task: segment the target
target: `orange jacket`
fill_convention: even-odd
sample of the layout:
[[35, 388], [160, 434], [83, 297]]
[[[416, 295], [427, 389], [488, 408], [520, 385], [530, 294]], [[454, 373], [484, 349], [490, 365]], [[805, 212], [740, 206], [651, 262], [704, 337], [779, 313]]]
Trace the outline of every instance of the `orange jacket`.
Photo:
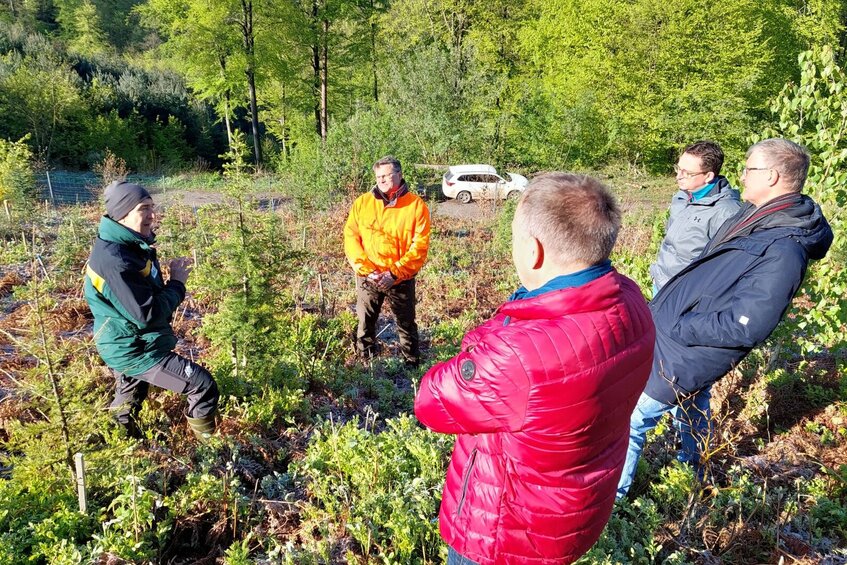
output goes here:
[[389, 270], [397, 280], [411, 279], [423, 266], [428, 252], [431, 224], [429, 210], [421, 198], [404, 190], [405, 185], [400, 188], [400, 196], [388, 203], [375, 194], [376, 188], [358, 197], [352, 207], [344, 229], [344, 249], [349, 262], [356, 273], [361, 276], [366, 276], [374, 272]]

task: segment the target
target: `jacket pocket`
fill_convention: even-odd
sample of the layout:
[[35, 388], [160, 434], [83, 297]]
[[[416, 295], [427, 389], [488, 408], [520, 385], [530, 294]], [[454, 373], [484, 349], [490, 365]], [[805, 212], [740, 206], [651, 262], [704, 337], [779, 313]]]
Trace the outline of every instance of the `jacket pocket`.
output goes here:
[[469, 458], [467, 468], [464, 475], [460, 497], [457, 507], [456, 514], [457, 518], [460, 514], [465, 501], [470, 477], [474, 467], [477, 454], [477, 448], [474, 448]]
[[709, 312], [712, 310], [712, 306], [715, 300], [714, 296], [707, 295], [703, 295], [699, 300], [696, 306], [691, 310], [694, 312]]

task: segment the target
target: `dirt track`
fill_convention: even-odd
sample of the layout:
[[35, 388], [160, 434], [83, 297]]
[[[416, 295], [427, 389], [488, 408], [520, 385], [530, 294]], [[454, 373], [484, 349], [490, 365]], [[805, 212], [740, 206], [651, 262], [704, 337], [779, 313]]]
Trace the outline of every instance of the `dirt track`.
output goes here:
[[[496, 213], [503, 204], [490, 201], [474, 202], [462, 204], [454, 200], [445, 200], [439, 201], [431, 199], [426, 202], [435, 217], [442, 217], [471, 220], [477, 220]], [[219, 193], [206, 191], [172, 190], [164, 192], [154, 191], [153, 195], [156, 203], [165, 207], [176, 204], [198, 207], [211, 204], [217, 204], [225, 201], [225, 196]], [[275, 200], [276, 206], [288, 199], [281, 194], [262, 193], [253, 195], [261, 201]]]

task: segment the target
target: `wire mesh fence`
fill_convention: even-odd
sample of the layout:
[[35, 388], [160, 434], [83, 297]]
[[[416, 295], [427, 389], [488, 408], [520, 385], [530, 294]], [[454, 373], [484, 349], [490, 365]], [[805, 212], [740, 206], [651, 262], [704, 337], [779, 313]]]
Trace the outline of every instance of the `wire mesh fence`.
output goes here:
[[[102, 178], [92, 172], [76, 172], [56, 170], [39, 173], [35, 176], [40, 200], [48, 200], [55, 205], [67, 205], [93, 203], [97, 201], [104, 187]], [[128, 181], [141, 184], [147, 187], [158, 187], [162, 181], [162, 177], [157, 176], [129, 175]]]

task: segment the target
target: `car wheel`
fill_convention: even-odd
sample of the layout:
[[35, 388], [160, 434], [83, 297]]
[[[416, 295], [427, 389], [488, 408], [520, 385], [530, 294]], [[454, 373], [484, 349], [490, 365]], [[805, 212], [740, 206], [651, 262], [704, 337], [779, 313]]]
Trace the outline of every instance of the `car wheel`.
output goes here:
[[522, 191], [516, 190], [512, 190], [506, 196], [507, 200], [514, 201], [520, 198], [521, 192]]
[[466, 204], [471, 202], [472, 198], [470, 192], [466, 191], [461, 191], [457, 194], [456, 199], [461, 203]]

